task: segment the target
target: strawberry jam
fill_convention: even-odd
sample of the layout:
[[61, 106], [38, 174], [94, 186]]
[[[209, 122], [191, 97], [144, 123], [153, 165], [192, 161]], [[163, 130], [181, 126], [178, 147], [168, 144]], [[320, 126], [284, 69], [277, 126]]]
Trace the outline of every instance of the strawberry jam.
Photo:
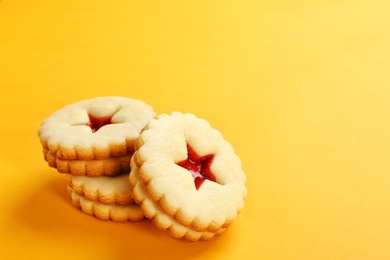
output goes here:
[[188, 158], [176, 164], [186, 169], [192, 174], [194, 181], [196, 189], [200, 189], [199, 188], [203, 183], [206, 179], [212, 181], [216, 182], [216, 179], [213, 173], [211, 172], [210, 167], [214, 156], [212, 155], [201, 156], [197, 155], [195, 151], [188, 145], [187, 144]]
[[104, 117], [98, 118], [91, 115], [89, 115], [89, 121], [86, 125], [90, 127], [93, 133], [97, 132], [100, 128], [108, 124], [111, 124], [111, 117]]

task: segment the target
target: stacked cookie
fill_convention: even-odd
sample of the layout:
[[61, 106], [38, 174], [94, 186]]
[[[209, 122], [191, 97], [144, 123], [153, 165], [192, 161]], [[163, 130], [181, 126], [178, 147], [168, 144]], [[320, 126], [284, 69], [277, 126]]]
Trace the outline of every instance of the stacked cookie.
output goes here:
[[139, 205], [134, 202], [132, 196], [132, 189], [127, 180], [129, 176], [128, 172], [112, 177], [103, 176], [98, 178], [82, 176], [71, 176], [68, 187], [68, 191], [71, 197], [72, 203], [76, 208], [80, 209], [85, 213], [96, 217], [101, 220], [110, 220], [118, 222], [129, 221], [137, 221], [143, 219], [144, 215]]
[[43, 122], [38, 132], [43, 149], [44, 158], [52, 168], [56, 168], [58, 172], [68, 174], [70, 179], [68, 189], [73, 204], [84, 212], [103, 220], [111, 219], [115, 221], [140, 220], [144, 216], [139, 206], [133, 202], [128, 176], [130, 171], [130, 160], [134, 152], [134, 143], [145, 124], [155, 116], [152, 107], [141, 101], [122, 97], [100, 97], [71, 104], [55, 112]]
[[190, 241], [207, 240], [224, 232], [242, 209], [247, 192], [245, 185], [246, 177], [242, 170], [240, 158], [235, 154], [232, 146], [225, 140], [219, 131], [211, 127], [207, 121], [192, 114], [184, 114], [177, 112], [156, 116], [151, 107], [140, 101], [121, 97], [100, 97], [72, 104], [54, 113], [42, 123], [39, 133], [46, 161], [59, 172], [68, 174], [69, 180], [68, 189], [73, 205], [86, 213], [102, 220], [125, 221], [135, 221], [147, 217], [160, 229], [166, 231], [175, 238], [184, 238]]

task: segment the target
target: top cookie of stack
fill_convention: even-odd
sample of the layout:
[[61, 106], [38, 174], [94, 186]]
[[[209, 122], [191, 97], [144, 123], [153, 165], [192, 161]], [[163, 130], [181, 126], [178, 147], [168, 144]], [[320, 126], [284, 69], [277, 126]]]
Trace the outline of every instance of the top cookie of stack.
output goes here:
[[66, 106], [50, 115], [42, 124], [38, 131], [39, 137], [43, 148], [44, 158], [51, 167], [57, 168], [58, 172], [79, 176], [87, 176], [96, 177], [104, 175], [109, 176], [114, 176], [124, 172], [130, 172], [130, 159], [134, 151], [134, 143], [145, 124], [156, 115], [152, 107], [141, 101], [123, 97], [110, 96], [108, 97], [99, 97], [74, 103]]

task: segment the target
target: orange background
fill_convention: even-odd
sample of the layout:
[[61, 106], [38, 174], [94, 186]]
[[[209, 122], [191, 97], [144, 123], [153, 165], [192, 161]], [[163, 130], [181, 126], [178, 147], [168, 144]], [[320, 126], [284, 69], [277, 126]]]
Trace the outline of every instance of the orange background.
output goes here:
[[[0, 106], [1, 116], [0, 139], [0, 259], [147, 259], [158, 258], [181, 259], [390, 259], [390, 15], [390, 3], [386, 1], [332, 0], [328, 1], [290, 0], [270, 1], [73, 1], [22, 1], [1, 0], [0, 5]], [[247, 177], [248, 196], [243, 210], [224, 235], [207, 242], [192, 243], [174, 239], [157, 229], [148, 221], [137, 223], [117, 223], [100, 221], [73, 208], [67, 195], [65, 178], [44, 162], [37, 133], [40, 123], [53, 112], [67, 104], [92, 97], [105, 95], [119, 95], [143, 100], [154, 107], [157, 113], [190, 112], [206, 119], [231, 142], [242, 161]]]

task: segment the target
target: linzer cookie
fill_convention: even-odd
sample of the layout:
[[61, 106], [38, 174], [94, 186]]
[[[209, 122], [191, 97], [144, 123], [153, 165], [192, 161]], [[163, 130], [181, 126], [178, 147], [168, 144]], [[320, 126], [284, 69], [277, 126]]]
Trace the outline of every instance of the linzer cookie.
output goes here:
[[58, 172], [63, 173], [67, 173], [76, 176], [87, 176], [91, 177], [106, 176], [115, 176], [121, 173], [130, 173], [130, 160], [133, 153], [132, 151], [127, 152], [125, 155], [106, 158], [107, 159], [81, 160], [66, 160], [55, 157], [57, 156], [52, 155], [50, 151], [44, 149], [43, 151], [45, 160], [47, 161], [50, 167], [56, 168]]
[[122, 156], [133, 150], [134, 141], [138, 138], [140, 132], [147, 122], [156, 115], [152, 107], [141, 101], [122, 97], [109, 96], [111, 97], [99, 97], [74, 103], [66, 106], [50, 115], [42, 124], [38, 131], [39, 137], [44, 150], [48, 150], [54, 156], [59, 159], [66, 160], [87, 160], [106, 159], [115, 156]]
[[120, 175], [112, 177], [108, 177], [104, 176], [98, 178], [82, 176], [73, 176], [69, 175], [69, 185], [77, 195], [83, 196], [87, 199], [91, 201], [96, 201], [105, 204], [115, 204], [123, 206], [133, 204], [132, 189], [128, 179], [130, 175], [125, 173]]
[[115, 204], [105, 204], [95, 201], [91, 201], [82, 196], [78, 195], [69, 185], [68, 187], [68, 191], [71, 197], [72, 203], [75, 207], [79, 209], [83, 212], [87, 214], [95, 217], [100, 220], [111, 220], [116, 222], [133, 221], [138, 221], [143, 220], [144, 216], [140, 206], [134, 203], [129, 205], [124, 206]]
[[247, 191], [245, 186], [246, 178], [241, 166], [241, 162], [231, 146], [216, 129], [212, 128], [206, 120], [198, 118], [192, 114], [183, 114], [175, 112], [170, 115], [164, 114], [159, 116], [148, 123], [135, 144], [130, 182], [134, 184], [133, 195], [136, 202], [140, 204], [146, 217], [150, 218], [156, 226], [163, 230], [167, 230], [174, 237], [183, 237], [192, 241], [209, 239], [215, 235], [221, 234], [233, 221], [243, 206]]

